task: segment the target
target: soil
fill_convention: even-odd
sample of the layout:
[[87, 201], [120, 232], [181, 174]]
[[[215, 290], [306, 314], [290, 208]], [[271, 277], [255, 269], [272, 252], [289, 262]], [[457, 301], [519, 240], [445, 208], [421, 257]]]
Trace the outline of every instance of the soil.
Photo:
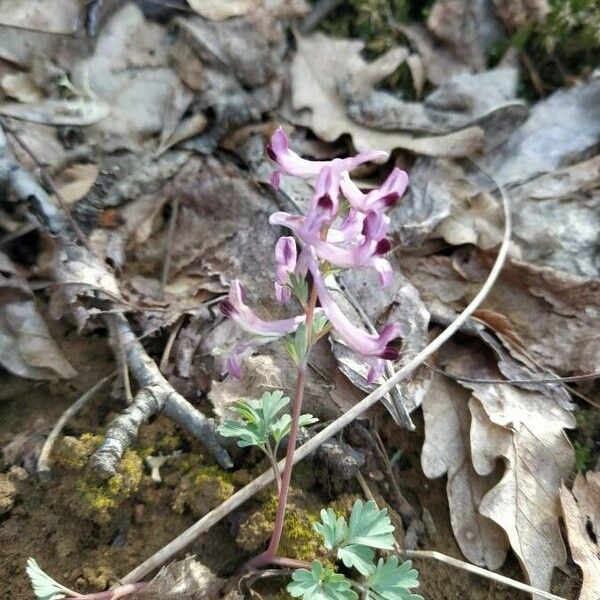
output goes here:
[[[55, 337], [80, 374], [71, 381], [54, 383], [25, 381], [4, 372], [0, 374], [0, 447], [12, 442], [22, 433], [29, 437], [21, 448], [22, 456], [15, 460], [31, 473], [27, 476], [13, 477], [17, 492], [12, 509], [0, 516], [0, 599], [20, 600], [33, 597], [25, 572], [25, 560], [32, 555], [52, 577], [79, 591], [99, 591], [106, 588], [193, 523], [199, 515], [191, 502], [181, 501], [183, 473], [191, 456], [202, 456], [201, 447], [176, 428], [167, 418], [160, 417], [143, 427], [138, 452], [143, 455], [143, 446], [166, 451], [170, 444], [183, 452], [182, 458], [174, 459], [161, 468], [162, 483], [153, 482], [146, 467], [139, 489], [117, 507], [108, 520], [95, 520], [73, 508], [80, 493], [73, 474], [54, 465], [52, 482], [42, 484], [34, 474], [34, 456], [50, 426], [76, 398], [114, 368], [113, 358], [102, 331], [84, 337], [73, 331], [60, 330], [55, 326]], [[399, 480], [409, 500], [420, 508], [425, 507], [430, 515], [428, 531], [422, 542], [423, 548], [437, 550], [458, 558], [462, 557], [451, 531], [445, 491], [445, 480], [427, 481], [420, 470], [419, 452], [422, 442], [420, 435], [400, 431], [390, 422], [384, 428], [384, 438], [390, 454], [401, 448], [403, 454], [397, 465]], [[524, 594], [440, 563], [421, 560], [414, 564], [421, 573], [421, 593], [429, 600], [474, 599], [506, 600], [529, 597]], [[241, 526], [269, 495], [267, 491], [259, 499], [251, 502], [200, 538], [189, 551], [197, 554], [200, 560], [222, 577], [230, 576], [249, 552], [235, 542]], [[100, 433], [122, 404], [107, 389], [100, 393], [65, 428], [64, 435], [76, 437], [91, 432]], [[566, 572], [556, 571], [553, 592], [568, 598], [575, 598], [580, 584], [580, 573], [571, 566]], [[319, 478], [312, 475], [309, 484], [302, 484], [303, 493], [311, 507], [333, 501], [328, 492], [340, 487], [318, 483]], [[280, 589], [286, 583], [279, 579], [255, 586], [266, 597], [287, 597]], [[510, 556], [501, 573], [522, 580], [521, 570], [514, 556]], [[244, 469], [228, 479], [238, 488], [250, 475]], [[261, 467], [252, 455], [246, 467], [251, 471]], [[373, 488], [386, 495], [385, 486], [372, 481]], [[360, 488], [352, 482], [346, 491], [360, 494]]]

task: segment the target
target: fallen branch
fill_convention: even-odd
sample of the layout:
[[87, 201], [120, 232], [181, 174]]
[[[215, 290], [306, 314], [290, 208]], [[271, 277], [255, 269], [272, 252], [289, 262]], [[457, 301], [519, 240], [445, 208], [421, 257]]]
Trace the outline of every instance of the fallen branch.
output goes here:
[[[294, 457], [295, 464], [310, 454], [324, 442], [336, 434], [382, 398], [401, 380], [408, 376], [455, 334], [466, 321], [478, 308], [491, 290], [502, 269], [508, 254], [512, 228], [508, 200], [502, 188], [497, 186], [502, 198], [505, 221], [505, 228], [502, 243], [492, 268], [486, 280], [478, 293], [463, 311], [443, 331], [412, 359], [398, 370], [394, 375], [354, 406], [296, 450]], [[274, 477], [273, 469], [269, 469], [218, 506], [124, 577], [122, 581], [126, 583], [136, 582], [172, 558], [195, 540], [201, 534], [208, 530], [219, 521], [273, 481]], [[283, 469], [284, 461], [280, 461], [279, 469]]]
[[[141, 388], [134, 398], [133, 402], [110, 426], [103, 443], [90, 460], [98, 470], [107, 475], [113, 475], [124, 452], [137, 436], [140, 425], [157, 412], [162, 411], [189, 432], [200, 439], [223, 468], [231, 468], [233, 464], [227, 452], [220, 445], [212, 420], [207, 418], [175, 391], [159, 370], [133, 332], [127, 318], [120, 313], [106, 313], [104, 317], [109, 328], [114, 327], [118, 344], [124, 348], [129, 369]], [[52, 202], [44, 189], [36, 183], [31, 174], [16, 163], [11, 154], [2, 128], [0, 128], [0, 187], [12, 192], [18, 198], [27, 203], [34, 214], [49, 232], [67, 244], [75, 243], [65, 216]], [[107, 266], [103, 262], [91, 259], [91, 255], [85, 247], [79, 247], [77, 255], [81, 260], [88, 254], [96, 269], [106, 271], [99, 274], [108, 279], [112, 277]], [[21, 142], [23, 147], [37, 164], [41, 166], [33, 153]], [[15, 131], [7, 127], [10, 134], [19, 139]]]

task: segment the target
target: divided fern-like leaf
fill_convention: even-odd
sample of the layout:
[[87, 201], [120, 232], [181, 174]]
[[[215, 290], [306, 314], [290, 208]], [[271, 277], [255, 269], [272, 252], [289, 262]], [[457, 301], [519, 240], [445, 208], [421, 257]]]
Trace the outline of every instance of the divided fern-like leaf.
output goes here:
[[387, 513], [387, 509], [378, 510], [376, 503], [371, 500], [364, 504], [361, 500], [357, 500], [352, 509], [349, 521], [348, 530], [347, 544], [365, 545], [372, 548], [385, 549], [392, 549], [394, 540], [392, 534], [394, 528]]
[[314, 560], [310, 571], [306, 569], [297, 569], [292, 575], [292, 580], [287, 587], [287, 591], [294, 597], [302, 597], [303, 600], [358, 600], [358, 595], [351, 588], [351, 582], [341, 574], [336, 573], [331, 569], [323, 566], [320, 561]]
[[379, 559], [375, 569], [368, 579], [366, 584], [369, 589], [369, 596], [377, 600], [423, 600], [422, 596], [417, 594], [413, 594], [410, 590], [419, 586], [418, 573], [412, 566], [411, 561], [406, 561], [398, 566], [398, 558], [394, 556], [386, 561]]
[[332, 550], [341, 544], [347, 535], [348, 529], [345, 519], [341, 516], [337, 516], [333, 509], [321, 510], [321, 523], [314, 523], [314, 530], [324, 538], [324, 545], [327, 550]]
[[34, 559], [31, 556], [27, 561], [26, 572], [30, 580], [35, 596], [40, 600], [59, 600], [66, 597], [66, 589], [44, 572]]

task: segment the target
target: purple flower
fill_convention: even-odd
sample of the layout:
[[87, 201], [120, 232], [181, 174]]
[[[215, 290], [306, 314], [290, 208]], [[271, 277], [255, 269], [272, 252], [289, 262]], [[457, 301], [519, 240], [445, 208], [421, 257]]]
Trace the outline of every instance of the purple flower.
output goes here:
[[340, 174], [344, 171], [351, 171], [361, 164], [371, 161], [381, 162], [388, 159], [389, 153], [382, 151], [368, 151], [362, 152], [353, 157], [342, 159], [337, 158], [330, 161], [313, 161], [302, 158], [289, 148], [289, 140], [283, 128], [279, 127], [273, 135], [266, 149], [267, 155], [276, 162], [279, 168], [271, 178], [272, 185], [277, 189], [280, 183], [281, 174], [285, 174], [302, 177], [310, 177], [317, 176], [325, 166], [331, 167], [338, 182]]
[[289, 274], [294, 272], [296, 266], [297, 254], [296, 243], [293, 237], [287, 236], [279, 239], [275, 247], [276, 277], [275, 286], [275, 292], [278, 303], [287, 303], [291, 298], [291, 291], [289, 287]]
[[304, 315], [282, 320], [265, 321], [261, 319], [244, 303], [245, 297], [245, 292], [242, 285], [238, 280], [233, 280], [229, 293], [228, 298], [221, 301], [219, 305], [222, 314], [231, 319], [245, 331], [251, 334], [265, 338], [269, 341], [293, 332], [305, 319]]
[[[372, 267], [376, 269], [379, 275], [382, 286], [387, 286], [392, 278], [392, 269], [387, 260], [382, 257], [392, 248], [390, 242], [385, 237], [389, 224], [389, 218], [379, 212], [372, 211], [365, 215], [362, 219], [361, 233], [352, 238], [346, 238], [345, 232], [341, 229], [329, 231], [327, 239], [345, 239], [348, 243], [344, 245], [322, 240], [318, 231], [308, 225], [305, 217], [299, 217], [282, 212], [274, 213], [270, 218], [270, 223], [284, 226], [290, 229], [303, 241], [306, 246], [313, 248], [318, 257], [336, 267], [343, 268], [365, 268]], [[346, 231], [351, 230], [354, 234], [358, 229], [357, 225], [361, 219], [354, 216]]]
[[360, 358], [369, 364], [371, 368], [367, 379], [370, 383], [380, 376], [385, 365], [384, 360], [397, 360], [399, 356], [398, 350], [390, 345], [391, 341], [399, 336], [401, 332], [401, 327], [398, 323], [386, 325], [378, 335], [371, 334], [353, 324], [343, 313], [330, 294], [320, 273], [317, 261], [314, 255], [308, 259], [308, 265], [313, 278], [313, 283], [316, 288], [320, 303], [333, 328], [348, 347], [354, 351]]
[[358, 210], [365, 212], [372, 210], [378, 211], [383, 210], [395, 204], [405, 192], [408, 184], [408, 175], [403, 171], [396, 167], [392, 171], [383, 184], [378, 188], [371, 191], [366, 194], [362, 192], [350, 178], [348, 172], [342, 173], [340, 177], [340, 188], [352, 207]]

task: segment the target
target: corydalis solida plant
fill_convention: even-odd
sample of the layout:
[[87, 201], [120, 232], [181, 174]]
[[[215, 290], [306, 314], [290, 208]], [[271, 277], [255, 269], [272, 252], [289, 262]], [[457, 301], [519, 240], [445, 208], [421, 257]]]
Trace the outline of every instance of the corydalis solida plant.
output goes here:
[[246, 303], [244, 289], [238, 280], [233, 282], [227, 299], [221, 301], [221, 311], [247, 333], [246, 339], [232, 348], [228, 360], [230, 374], [241, 377], [241, 359], [260, 345], [286, 337], [286, 346], [297, 367], [298, 373], [292, 409], [292, 421], [273, 534], [268, 549], [250, 563], [255, 567], [271, 563], [275, 558], [282, 531], [305, 381], [308, 355], [311, 345], [330, 328], [359, 358], [369, 365], [368, 381], [372, 382], [379, 378], [385, 367], [385, 361], [398, 359], [398, 351], [391, 343], [402, 334], [400, 323], [385, 325], [378, 334], [372, 334], [352, 323], [337, 305], [326, 284], [326, 274], [332, 270], [374, 268], [383, 287], [389, 285], [393, 277], [392, 268], [385, 256], [391, 248], [387, 235], [390, 221], [385, 212], [398, 201], [406, 190], [408, 178], [404, 171], [395, 168], [379, 188], [364, 194], [351, 179], [350, 172], [361, 164], [371, 161], [386, 161], [389, 153], [381, 151], [362, 152], [353, 157], [328, 161], [313, 161], [304, 159], [291, 150], [284, 130], [280, 127], [272, 137], [266, 149], [267, 154], [277, 165], [270, 182], [277, 189], [284, 175], [315, 179], [315, 192], [304, 214], [299, 216], [279, 211], [270, 216], [270, 223], [288, 228], [297, 237], [284, 236], [279, 239], [275, 248], [276, 275], [274, 281], [276, 300], [286, 304], [294, 295], [304, 310], [300, 315], [286, 319], [269, 321], [260, 319]]

